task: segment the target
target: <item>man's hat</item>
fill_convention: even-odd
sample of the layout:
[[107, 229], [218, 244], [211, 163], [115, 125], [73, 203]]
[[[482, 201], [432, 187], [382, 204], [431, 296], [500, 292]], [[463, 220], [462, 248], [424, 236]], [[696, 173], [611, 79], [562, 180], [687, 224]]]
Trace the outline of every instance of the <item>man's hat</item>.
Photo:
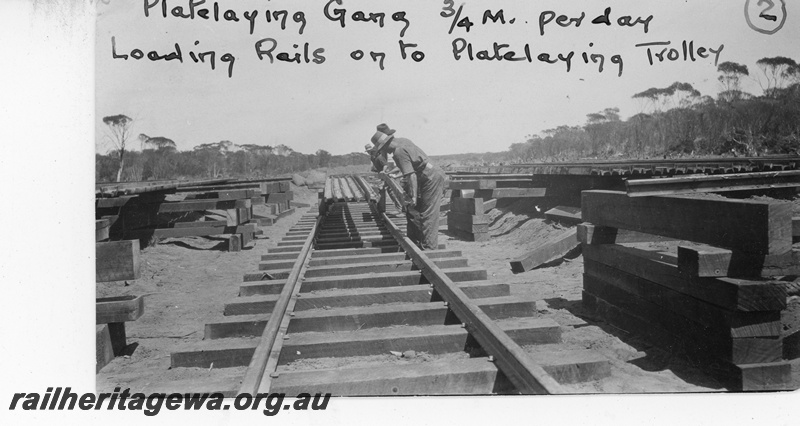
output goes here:
[[372, 136], [371, 141], [374, 145], [373, 152], [377, 154], [384, 148], [393, 137], [379, 131]]
[[385, 134], [389, 136], [394, 135], [395, 131], [396, 130], [389, 128], [388, 124], [382, 123], [377, 126], [377, 130], [380, 132]]

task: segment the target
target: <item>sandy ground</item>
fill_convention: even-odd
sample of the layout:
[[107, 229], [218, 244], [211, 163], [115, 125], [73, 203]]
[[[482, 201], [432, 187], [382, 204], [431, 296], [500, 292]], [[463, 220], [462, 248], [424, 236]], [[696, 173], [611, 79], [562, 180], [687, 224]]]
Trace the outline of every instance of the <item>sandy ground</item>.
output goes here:
[[589, 315], [582, 308], [581, 299], [583, 260], [578, 249], [567, 255], [565, 259], [525, 273], [513, 274], [509, 262], [538, 246], [543, 241], [569, 229], [545, 219], [543, 213], [548, 206], [538, 205], [535, 200], [519, 201], [508, 207], [491, 210], [490, 241], [478, 243], [461, 241], [442, 233], [448, 248], [461, 250], [471, 265], [486, 268], [491, 280], [511, 284], [512, 295], [523, 295], [538, 301], [538, 315], [552, 319], [561, 325], [563, 342], [560, 348], [594, 350], [606, 356], [612, 363], [611, 377], [594, 382], [566, 386], [568, 390], [589, 393], [700, 392], [725, 390], [720, 384], [672, 356]]
[[[281, 219], [273, 226], [260, 228], [265, 232], [242, 252], [228, 253], [225, 238], [195, 237], [164, 240], [142, 251], [144, 263], [141, 278], [136, 281], [97, 283], [97, 297], [147, 294], [145, 313], [139, 320], [127, 324], [128, 342], [127, 355], [116, 358], [97, 375], [97, 391], [111, 391], [117, 386], [135, 391], [145, 391], [162, 388], [171, 382], [192, 378], [219, 377], [219, 372], [190, 368], [170, 369], [170, 353], [202, 340], [204, 323], [221, 316], [224, 303], [236, 297], [243, 273], [255, 271], [261, 255], [276, 243], [308, 208], [298, 208], [295, 214]], [[567, 391], [582, 393], [705, 392], [726, 391], [720, 384], [673, 354], [667, 353], [590, 315], [582, 309], [581, 298], [583, 263], [579, 252], [572, 253], [564, 260], [521, 274], [513, 274], [508, 262], [537, 246], [542, 241], [568, 229], [544, 219], [543, 212], [549, 206], [540, 206], [532, 199], [496, 209], [491, 212], [490, 241], [477, 243], [461, 241], [441, 232], [439, 241], [446, 243], [449, 249], [461, 250], [472, 266], [486, 268], [492, 281], [510, 283], [512, 294], [538, 299], [536, 316], [554, 319], [562, 328], [562, 348], [594, 350], [608, 358], [612, 364], [610, 377], [597, 381], [567, 386]], [[308, 204], [316, 203], [316, 191], [294, 187], [296, 201]], [[362, 360], [364, 364], [397, 361], [392, 354]], [[244, 369], [227, 369], [223, 374], [233, 376], [242, 374]], [[553, 349], [543, 345], [525, 349], [531, 351]], [[426, 362], [427, 354], [420, 354], [413, 362]]]
[[[129, 347], [127, 356], [116, 358], [97, 375], [97, 391], [111, 391], [115, 386], [145, 391], [158, 388], [171, 381], [213, 374], [203, 369], [170, 369], [170, 353], [202, 339], [205, 322], [220, 318], [225, 303], [237, 297], [243, 274], [256, 271], [261, 255], [277, 243], [308, 208], [297, 208], [294, 214], [280, 219], [272, 226], [260, 227], [265, 232], [240, 252], [228, 252], [226, 237], [200, 237], [168, 238], [142, 250], [143, 265], [140, 279], [124, 282], [97, 283], [97, 297], [132, 295], [146, 295], [144, 315], [137, 320], [126, 324]], [[308, 204], [316, 203], [317, 192], [293, 186], [295, 201]], [[243, 369], [226, 369], [232, 374], [243, 373]], [[256, 206], [254, 214], [266, 214]]]

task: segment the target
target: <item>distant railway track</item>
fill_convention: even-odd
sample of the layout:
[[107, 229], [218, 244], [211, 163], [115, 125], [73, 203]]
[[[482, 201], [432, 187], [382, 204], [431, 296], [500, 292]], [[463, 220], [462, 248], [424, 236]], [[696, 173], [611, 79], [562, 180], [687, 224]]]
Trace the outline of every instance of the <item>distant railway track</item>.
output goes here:
[[[247, 367], [244, 376], [216, 390], [228, 393], [284, 392], [288, 395], [301, 392], [364, 395], [479, 394], [516, 393], [564, 393], [563, 384], [596, 379], [610, 373], [609, 360], [590, 351], [558, 350], [554, 352], [526, 351], [525, 346], [561, 342], [561, 329], [552, 319], [536, 318], [535, 300], [510, 295], [509, 285], [488, 281], [486, 270], [470, 267], [461, 252], [444, 248], [423, 252], [403, 236], [404, 217], [378, 212], [374, 202], [333, 202], [321, 217], [311, 213], [303, 216], [278, 245], [262, 257], [258, 272], [246, 274], [237, 299], [225, 305], [223, 319], [205, 325], [205, 340], [195, 347], [172, 354], [171, 367]], [[343, 179], [359, 187], [357, 179]]]
[[487, 174], [543, 174], [605, 176], [669, 176], [687, 174], [713, 174], [797, 170], [800, 166], [800, 156], [765, 156], [763, 157], [724, 157], [689, 159], [606, 160], [572, 162], [526, 163], [492, 166], [458, 166], [448, 167], [447, 171], [455, 176], [472, 173]]

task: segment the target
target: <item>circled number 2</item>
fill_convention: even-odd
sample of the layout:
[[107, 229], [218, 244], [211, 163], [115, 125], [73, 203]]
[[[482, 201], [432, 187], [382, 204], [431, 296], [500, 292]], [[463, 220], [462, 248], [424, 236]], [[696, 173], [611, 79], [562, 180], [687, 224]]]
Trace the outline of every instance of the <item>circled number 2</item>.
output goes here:
[[[750, 28], [760, 33], [769, 35], [774, 34], [782, 28], [787, 18], [785, 0], [746, 0], [744, 10], [746, 21]], [[776, 8], [776, 2], [780, 2], [780, 6]]]

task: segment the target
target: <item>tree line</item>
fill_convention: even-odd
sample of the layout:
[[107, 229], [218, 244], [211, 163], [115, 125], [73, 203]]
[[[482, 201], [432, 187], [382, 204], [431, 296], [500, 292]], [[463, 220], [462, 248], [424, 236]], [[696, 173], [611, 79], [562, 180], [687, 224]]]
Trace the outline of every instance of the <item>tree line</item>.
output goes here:
[[[640, 104], [640, 112], [625, 120], [620, 119], [619, 108], [611, 107], [588, 115], [584, 125], [562, 126], [547, 130], [538, 135], [529, 135], [524, 142], [512, 144], [506, 152], [442, 156], [441, 160], [445, 165], [449, 161], [466, 164], [541, 162], [617, 158], [667, 158], [687, 156], [756, 156], [776, 154], [800, 154], [800, 66], [792, 59], [778, 56], [759, 59], [756, 64], [758, 70], [753, 76], [746, 65], [730, 62], [720, 63], [717, 70], [719, 86], [716, 98], [702, 94], [689, 83], [675, 82], [665, 87], [654, 87], [632, 95]], [[760, 94], [752, 94], [743, 90], [743, 83], [750, 79], [758, 85]]]
[[[192, 150], [178, 151], [175, 142], [165, 137], [151, 137], [140, 133], [141, 151], [129, 150], [130, 137], [124, 144], [116, 143], [116, 148], [105, 155], [96, 153], [96, 182], [131, 181], [228, 177], [251, 178], [289, 174], [317, 168], [370, 164], [369, 157], [366, 153], [352, 153], [344, 155], [333, 155], [324, 150], [319, 150], [312, 154], [299, 153], [284, 145], [268, 146], [250, 144], [236, 145], [228, 140], [195, 146]], [[112, 123], [121, 123], [119, 116], [112, 116]], [[132, 123], [132, 119], [128, 118], [127, 127]], [[117, 129], [115, 134], [123, 133]], [[108, 127], [120, 126], [113, 124]]]

